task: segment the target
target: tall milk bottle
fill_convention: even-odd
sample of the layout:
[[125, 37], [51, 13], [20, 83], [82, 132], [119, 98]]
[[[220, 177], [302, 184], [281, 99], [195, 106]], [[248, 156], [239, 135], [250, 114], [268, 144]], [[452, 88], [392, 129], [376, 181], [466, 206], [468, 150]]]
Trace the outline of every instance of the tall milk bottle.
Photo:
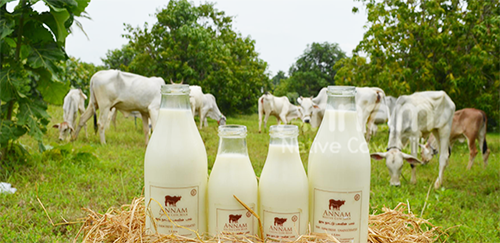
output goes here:
[[[189, 85], [170, 84], [161, 86], [162, 96], [158, 120], [145, 153], [145, 204], [150, 207], [150, 211], [146, 213], [146, 231], [152, 233], [157, 232], [165, 234], [176, 234], [188, 237], [195, 238], [196, 234], [188, 229], [202, 233], [206, 232], [206, 193], [208, 173], [207, 168], [207, 157], [205, 147], [196, 125], [190, 108], [189, 95]], [[171, 223], [171, 219], [175, 224]]]
[[298, 134], [298, 127], [294, 125], [274, 125], [269, 128], [270, 139], [269, 150], [267, 158], [260, 177], [259, 186], [259, 203], [260, 216], [263, 223], [264, 236], [267, 238], [293, 240], [306, 233], [308, 229], [309, 204], [308, 199], [308, 181], [300, 156], [297, 138]]
[[310, 150], [308, 165], [308, 172], [310, 195], [310, 216], [311, 230], [314, 232], [331, 234], [341, 242], [367, 242], [368, 228], [370, 181], [370, 158], [367, 145], [357, 121], [355, 97], [355, 87], [337, 86], [328, 86], [328, 99], [324, 117]]
[[208, 187], [208, 232], [213, 235], [218, 234], [246, 234], [253, 235], [258, 232], [257, 221], [254, 216], [237, 201], [232, 195], [236, 195], [239, 199], [256, 212], [257, 211], [258, 195], [257, 179], [247, 152], [246, 138], [247, 126], [233, 125], [224, 125], [219, 127], [219, 146], [217, 155], [209, 178]]

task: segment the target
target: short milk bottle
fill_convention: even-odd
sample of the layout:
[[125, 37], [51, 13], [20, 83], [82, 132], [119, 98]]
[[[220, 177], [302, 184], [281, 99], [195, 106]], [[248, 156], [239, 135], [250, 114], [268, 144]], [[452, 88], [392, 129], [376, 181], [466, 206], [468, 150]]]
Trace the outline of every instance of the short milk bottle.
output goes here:
[[206, 232], [206, 193], [208, 173], [207, 168], [207, 157], [205, 147], [192, 115], [189, 98], [189, 85], [175, 84], [168, 84], [161, 87], [162, 97], [158, 116], [158, 120], [145, 153], [145, 204], [151, 208], [146, 213], [146, 230], [151, 233], [158, 232], [164, 234], [177, 234], [195, 239], [196, 234], [188, 229], [202, 233]]
[[207, 207], [208, 213], [208, 232], [213, 235], [220, 234], [231, 234], [254, 235], [258, 233], [257, 219], [235, 199], [233, 195], [237, 197], [250, 208], [257, 213], [258, 193], [258, 187], [255, 173], [248, 155], [246, 140], [247, 131], [246, 126], [236, 125], [223, 125], [219, 127], [219, 138], [220, 136], [218, 151], [209, 179], [208, 186], [208, 203]]
[[268, 155], [260, 177], [259, 186], [259, 200], [260, 216], [263, 223], [263, 227], [264, 237], [280, 240], [280, 239], [293, 241], [308, 231], [308, 204], [308, 180], [300, 157], [297, 137], [298, 135], [298, 127], [294, 125], [272, 125], [269, 130], [270, 139]]
[[322, 123], [311, 146], [308, 163], [308, 170], [310, 201], [310, 218], [311, 230], [314, 232], [331, 234], [341, 242], [367, 242], [370, 186], [370, 157], [367, 144], [358, 125], [355, 100], [356, 87], [336, 86], [329, 86], [327, 105]]

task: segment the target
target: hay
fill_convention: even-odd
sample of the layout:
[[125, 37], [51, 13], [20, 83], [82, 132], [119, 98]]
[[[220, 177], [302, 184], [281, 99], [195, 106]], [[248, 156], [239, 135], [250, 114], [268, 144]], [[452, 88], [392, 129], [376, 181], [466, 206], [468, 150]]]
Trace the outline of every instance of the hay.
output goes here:
[[[125, 243], [148, 242], [201, 242], [205, 243], [218, 242], [264, 242], [256, 236], [228, 235], [219, 235], [210, 237], [207, 235], [202, 235], [197, 239], [188, 238], [176, 235], [146, 234], [144, 229], [146, 216], [145, 209], [144, 197], [133, 199], [131, 204], [123, 205], [118, 209], [112, 208], [103, 214], [96, 213], [90, 209], [84, 209], [88, 215], [80, 230], [74, 240], [76, 243], [79, 237], [83, 236], [83, 242], [116, 242]], [[383, 208], [383, 213], [376, 215], [370, 215], [369, 222], [369, 229], [368, 242], [373, 243], [406, 242], [416, 242], [420, 243], [435, 242], [439, 236], [444, 233], [439, 228], [433, 225], [426, 220], [418, 218], [410, 212], [406, 204], [400, 203], [395, 209]], [[300, 236], [295, 242], [338, 242], [333, 236], [326, 234], [312, 233]], [[267, 238], [266, 242], [273, 242], [273, 240]]]

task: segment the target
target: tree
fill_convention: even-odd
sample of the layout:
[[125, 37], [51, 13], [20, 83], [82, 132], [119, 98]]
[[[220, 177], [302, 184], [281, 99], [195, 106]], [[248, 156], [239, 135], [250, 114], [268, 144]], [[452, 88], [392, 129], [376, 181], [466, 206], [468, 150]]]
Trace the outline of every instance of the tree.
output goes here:
[[107, 69], [115, 69], [125, 71], [129, 71], [128, 67], [134, 58], [135, 57], [135, 53], [134, 51], [129, 44], [124, 44], [121, 49], [109, 50], [108, 50], [106, 54], [106, 58], [101, 58], [104, 64]]
[[269, 87], [269, 79], [265, 73], [268, 64], [258, 58], [258, 54], [255, 50], [255, 41], [232, 30], [233, 17], [225, 16], [224, 12], [217, 10], [212, 3], [201, 4], [200, 6], [194, 6], [185, 0], [177, 1], [170, 1], [166, 9], [159, 11], [156, 15], [158, 22], [150, 28], [147, 24], [143, 29], [126, 26], [129, 34], [125, 35], [129, 40], [129, 44], [135, 52], [135, 56], [128, 68], [132, 72], [147, 76], [157, 76], [169, 80], [202, 86], [204, 92], [214, 94], [221, 109], [224, 113], [233, 113], [250, 112], [252, 107], [256, 105], [262, 87]]
[[[500, 47], [498, 43], [500, 39], [500, 3], [496, 1], [424, 0], [410, 1], [386, 0], [382, 1], [368, 0], [361, 0], [365, 5], [368, 12], [369, 27], [362, 40], [353, 52], [353, 57], [342, 61], [338, 64], [340, 69], [336, 79], [338, 84], [370, 85], [384, 88], [387, 94], [395, 96], [426, 90], [445, 90], [453, 100], [458, 109], [472, 107], [484, 110], [489, 116], [498, 119], [500, 107], [498, 91], [500, 87]], [[367, 54], [369, 63], [358, 55], [363, 52]]]
[[31, 1], [21, 0], [12, 12], [7, 11], [6, 4], [13, 0], [2, 0], [0, 4], [0, 60], [1, 64], [0, 77], [0, 89], [1, 111], [0, 120], [1, 134], [0, 139], [1, 159], [4, 159], [9, 150], [8, 145], [26, 133], [38, 140], [41, 148], [43, 150], [42, 136], [49, 121], [49, 116], [46, 111], [46, 102], [60, 104], [69, 87], [69, 83], [60, 81], [56, 75], [60, 70], [57, 63], [68, 58], [64, 49], [66, 37], [69, 33], [69, 29], [75, 20], [75, 16], [82, 16], [90, 0], [42, 0], [48, 7], [50, 11], [40, 12], [34, 10], [32, 5], [39, 1]]
[[337, 72], [337, 68], [334, 68], [336, 62], [347, 56], [336, 43], [330, 43], [326, 42], [324, 43], [312, 43], [312, 45], [308, 45], [303, 55], [301, 55], [294, 65], [290, 67], [289, 72], [290, 78], [287, 80], [288, 92], [296, 92], [303, 96], [314, 96], [324, 87], [335, 84], [334, 78]]
[[65, 61], [61, 61], [59, 65], [62, 71], [58, 74], [60, 81], [70, 84], [71, 88], [76, 88], [80, 89], [90, 98], [90, 91], [89, 86], [91, 78], [96, 72], [107, 68], [103, 66], [96, 66], [91, 63], [85, 63], [74, 57], [71, 57]]
[[285, 73], [286, 72], [284, 72], [280, 70], [271, 80], [271, 82], [273, 86], [273, 88], [277, 87], [281, 82], [281, 81], [286, 79], [288, 78]]

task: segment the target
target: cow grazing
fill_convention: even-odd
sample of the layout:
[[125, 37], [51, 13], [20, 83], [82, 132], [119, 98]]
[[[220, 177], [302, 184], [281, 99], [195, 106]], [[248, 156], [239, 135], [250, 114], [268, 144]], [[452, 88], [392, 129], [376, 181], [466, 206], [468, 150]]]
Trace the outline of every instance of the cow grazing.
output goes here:
[[[411, 183], [416, 183], [416, 165], [424, 163], [416, 158], [419, 138], [432, 132], [436, 138], [440, 153], [439, 175], [434, 185], [438, 189], [442, 183], [444, 171], [448, 163], [449, 155], [449, 141], [453, 117], [455, 110], [455, 104], [444, 91], [425, 91], [399, 97], [396, 102], [394, 112], [391, 116], [391, 121], [389, 125], [390, 131], [387, 152], [375, 153], [371, 154], [372, 158], [377, 160], [386, 159], [386, 164], [389, 170], [391, 178], [390, 184], [396, 186], [400, 185], [400, 177], [402, 168], [405, 160], [412, 166]], [[405, 154], [401, 150], [408, 141], [410, 141], [412, 155]]]
[[388, 123], [388, 122], [393, 111], [395, 106], [396, 100], [396, 98], [391, 96], [386, 96], [385, 99], [385, 103], [381, 103], [376, 115], [375, 114], [375, 119], [374, 123], [377, 124], [381, 124]]
[[[450, 135], [450, 146], [452, 147], [456, 141], [463, 142], [467, 139], [469, 150], [469, 162], [467, 168], [469, 171], [473, 164], [474, 159], [477, 154], [476, 139], [478, 140], [483, 159], [484, 165], [486, 167], [488, 163], [488, 159], [490, 151], [488, 148], [486, 140], [487, 118], [484, 111], [472, 108], [464, 108], [466, 109], [459, 110], [454, 113]], [[421, 157], [424, 162], [428, 162], [432, 159], [433, 155], [437, 154], [437, 141], [434, 136], [430, 134], [428, 141], [425, 145], [421, 145]]]
[[[376, 131], [375, 117], [379, 109], [385, 102], [385, 94], [382, 89], [374, 87], [358, 87], [356, 90], [356, 106], [358, 117], [358, 121], [367, 141], [371, 139], [372, 134]], [[324, 112], [326, 108], [327, 98], [327, 88], [323, 88], [315, 98], [302, 98], [298, 99], [304, 113], [304, 117], [311, 117], [310, 121], [311, 127], [319, 127], [323, 118]]]
[[301, 108], [293, 105], [290, 103], [287, 97], [276, 97], [271, 94], [265, 94], [258, 99], [259, 126], [259, 133], [261, 132], [262, 120], [264, 114], [264, 127], [267, 127], [267, 122], [271, 114], [276, 117], [279, 125], [281, 122], [288, 124], [292, 119], [303, 118]]
[[207, 116], [217, 121], [218, 125], [226, 125], [226, 118], [220, 111], [218, 107], [216, 102], [216, 98], [211, 94], [207, 93], [208, 94], [203, 94], [200, 86], [190, 86], [190, 99], [191, 107], [193, 114], [193, 118], [197, 113], [200, 118], [200, 129], [202, 129], [204, 123], [206, 128], [208, 127]]
[[109, 114], [113, 107], [126, 115], [133, 111], [137, 111], [141, 113], [146, 146], [149, 139], [149, 126], [148, 119], [151, 119], [152, 127], [154, 129], [157, 119], [160, 105], [161, 95], [161, 85], [166, 84], [162, 78], [153, 77], [149, 78], [135, 74], [114, 70], [100, 71], [93, 75], [90, 82], [90, 100], [87, 108], [80, 118], [79, 124], [73, 137], [74, 141], [76, 139], [80, 130], [92, 116], [98, 108], [100, 111], [98, 125], [101, 144], [105, 144], [105, 129], [109, 119]]
[[[63, 104], [63, 122], [53, 125], [53, 127], [59, 129], [59, 140], [64, 140], [73, 132], [76, 125], [78, 111], [81, 115], [85, 110], [84, 102], [88, 97], [83, 93], [81, 89], [71, 89], [65, 97]], [[85, 133], [87, 134], [86, 126], [85, 128]]]

